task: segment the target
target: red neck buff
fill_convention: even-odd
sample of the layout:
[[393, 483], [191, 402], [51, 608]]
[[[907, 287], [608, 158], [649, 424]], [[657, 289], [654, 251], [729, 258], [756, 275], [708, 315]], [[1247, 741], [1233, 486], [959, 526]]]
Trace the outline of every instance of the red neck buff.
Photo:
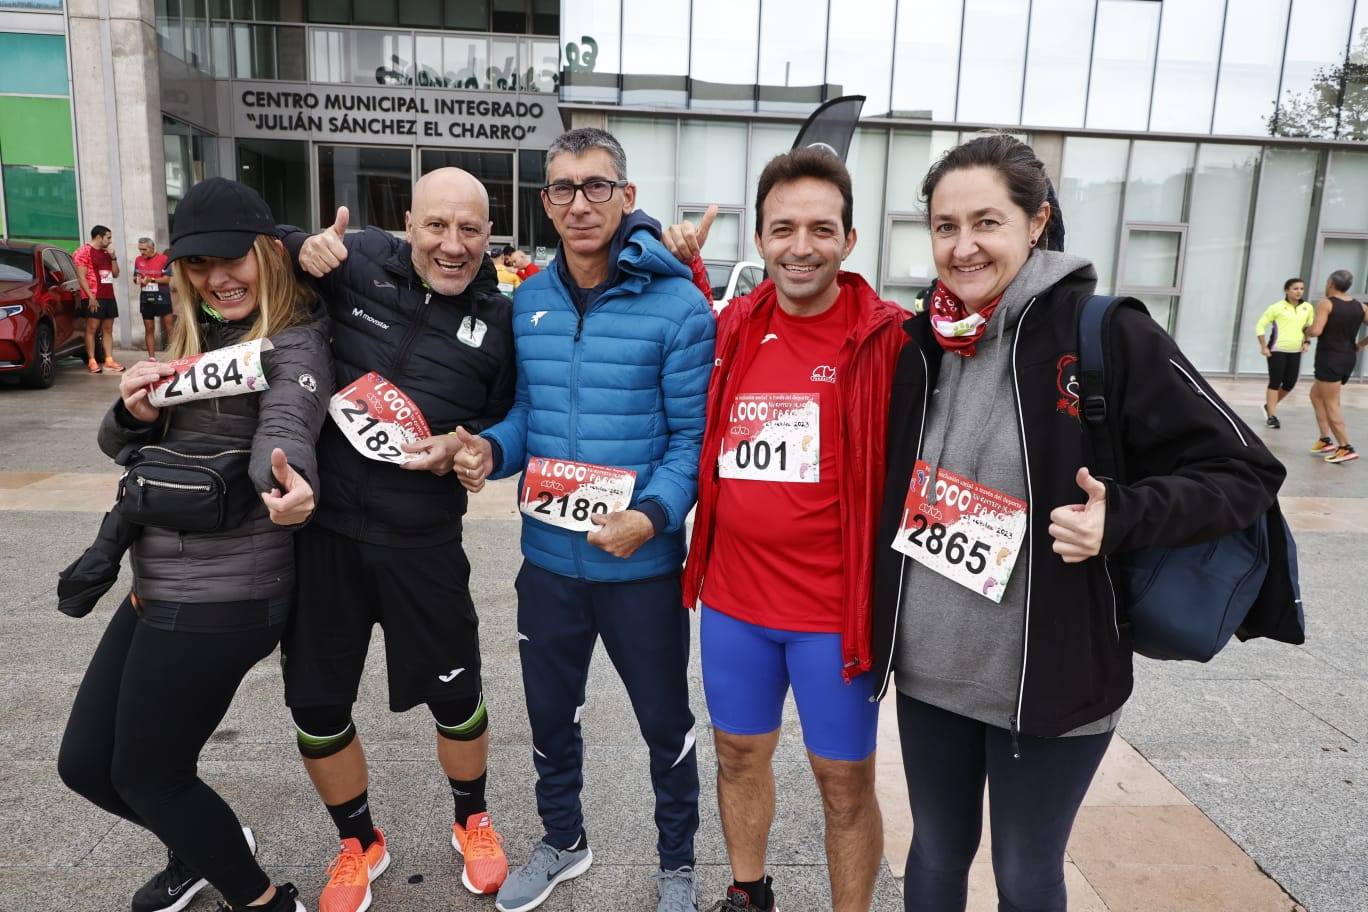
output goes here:
[[989, 320], [1001, 300], [1001, 295], [975, 313], [969, 314], [963, 302], [937, 281], [928, 308], [936, 340], [944, 350], [969, 358], [975, 354], [977, 344], [984, 334]]

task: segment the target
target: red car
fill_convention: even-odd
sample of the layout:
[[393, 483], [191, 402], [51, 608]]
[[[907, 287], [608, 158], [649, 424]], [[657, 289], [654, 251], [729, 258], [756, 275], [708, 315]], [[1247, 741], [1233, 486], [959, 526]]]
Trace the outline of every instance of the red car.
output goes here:
[[79, 312], [80, 287], [75, 265], [66, 251], [53, 245], [0, 241], [0, 377], [17, 374], [22, 385], [37, 388], [49, 388], [55, 379], [57, 357], [83, 349], [84, 319]]

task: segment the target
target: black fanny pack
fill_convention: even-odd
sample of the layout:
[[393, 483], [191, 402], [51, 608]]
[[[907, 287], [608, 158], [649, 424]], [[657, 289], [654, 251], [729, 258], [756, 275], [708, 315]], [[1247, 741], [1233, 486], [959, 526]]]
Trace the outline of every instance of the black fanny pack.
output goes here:
[[119, 484], [119, 500], [123, 516], [129, 522], [184, 532], [218, 532], [241, 525], [259, 502], [249, 477], [250, 449], [233, 449], [196, 454], [156, 443], [128, 449], [118, 461], [127, 468]]

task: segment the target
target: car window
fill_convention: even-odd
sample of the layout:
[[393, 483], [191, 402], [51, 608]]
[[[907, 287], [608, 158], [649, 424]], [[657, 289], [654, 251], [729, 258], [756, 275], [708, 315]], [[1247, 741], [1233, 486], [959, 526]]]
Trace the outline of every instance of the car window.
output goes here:
[[729, 280], [732, 266], [727, 263], [704, 263], [709, 283], [712, 288], [712, 296], [714, 300], [719, 300], [725, 295], [727, 284]]
[[76, 269], [70, 254], [65, 251], [55, 250], [47, 251], [54, 254], [60, 266], [65, 281], [78, 281]]
[[739, 296], [747, 294], [753, 290], [763, 279], [763, 271], [756, 267], [746, 267], [742, 269], [737, 282], [736, 294]]
[[32, 253], [28, 251], [20, 251], [4, 249], [0, 249], [0, 281], [28, 281], [34, 278]]
[[65, 280], [61, 264], [54, 250], [48, 249], [43, 252], [42, 259], [43, 269], [48, 273], [56, 273], [60, 282]]

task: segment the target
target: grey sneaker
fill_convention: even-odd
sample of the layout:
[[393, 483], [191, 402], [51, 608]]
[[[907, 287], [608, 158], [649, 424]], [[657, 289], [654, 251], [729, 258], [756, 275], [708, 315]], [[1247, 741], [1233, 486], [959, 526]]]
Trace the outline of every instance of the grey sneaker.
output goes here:
[[659, 898], [657, 912], [698, 912], [694, 869], [688, 866], [673, 870], [662, 870], [652, 876], [656, 880]]
[[587, 845], [578, 849], [557, 850], [543, 841], [538, 841], [528, 862], [510, 872], [497, 893], [496, 908], [500, 912], [526, 912], [542, 904], [558, 884], [577, 877], [587, 871], [592, 862], [592, 849]]

